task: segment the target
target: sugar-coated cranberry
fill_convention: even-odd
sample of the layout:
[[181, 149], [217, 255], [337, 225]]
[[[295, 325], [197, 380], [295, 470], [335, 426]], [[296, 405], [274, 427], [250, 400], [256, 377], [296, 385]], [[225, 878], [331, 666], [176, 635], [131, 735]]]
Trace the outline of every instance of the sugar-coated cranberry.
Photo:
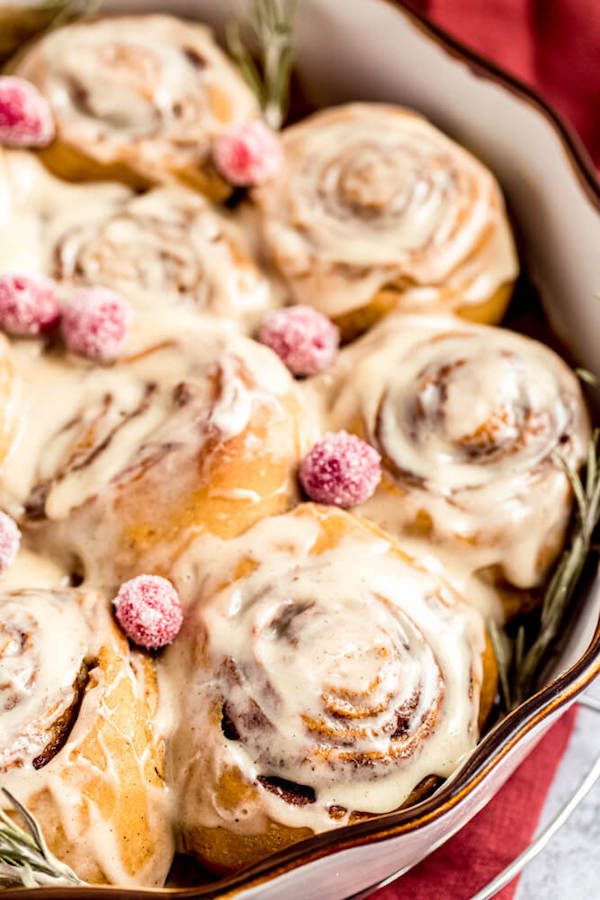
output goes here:
[[0, 573], [9, 568], [14, 562], [20, 546], [21, 534], [16, 522], [4, 512], [0, 512]]
[[131, 319], [131, 309], [125, 300], [113, 291], [102, 287], [81, 288], [64, 309], [62, 320], [62, 332], [66, 346], [72, 352], [92, 360], [108, 362], [118, 357], [128, 336]]
[[373, 447], [356, 436], [344, 431], [327, 434], [316, 443], [301, 463], [300, 472], [301, 483], [308, 497], [316, 502], [344, 507], [349, 507], [366, 501], [374, 492], [381, 478], [380, 455]]
[[215, 164], [220, 173], [233, 185], [244, 187], [262, 184], [276, 175], [283, 163], [283, 154], [280, 142], [275, 133], [261, 120], [233, 125], [217, 137], [213, 152]]
[[122, 584], [114, 601], [115, 613], [118, 622], [124, 632], [131, 641], [148, 649], [157, 649], [171, 643], [179, 632], [183, 619], [182, 609], [177, 591], [168, 580], [159, 576], [143, 574]]
[[0, 143], [13, 146], [28, 147], [47, 145], [54, 136], [54, 122], [49, 104], [32, 83], [14, 76], [0, 76]]
[[276, 310], [268, 315], [260, 331], [260, 341], [269, 347], [277, 354], [292, 373], [299, 376], [314, 375], [324, 370], [333, 360], [339, 345], [339, 329], [326, 317], [312, 307], [297, 305]]
[[29, 275], [13, 273], [0, 278], [0, 327], [11, 334], [20, 335], [37, 335], [51, 328], [60, 318], [60, 304], [54, 282], [40, 275]]

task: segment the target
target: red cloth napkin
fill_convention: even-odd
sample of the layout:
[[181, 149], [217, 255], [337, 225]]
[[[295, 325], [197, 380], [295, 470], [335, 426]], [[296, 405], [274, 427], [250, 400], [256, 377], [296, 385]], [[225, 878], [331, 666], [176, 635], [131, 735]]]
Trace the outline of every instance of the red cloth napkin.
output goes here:
[[578, 131], [596, 164], [600, 167], [600, 0], [406, 0], [406, 4], [426, 15], [450, 33], [536, 88]]
[[[496, 796], [470, 823], [438, 850], [395, 883], [372, 894], [368, 900], [467, 900], [498, 874], [528, 846], [535, 831], [548, 791], [567, 746], [575, 722], [576, 708], [572, 707], [551, 729]], [[517, 886], [516, 880], [497, 895], [498, 900], [512, 900]]]
[[[600, 0], [407, 0], [407, 5], [426, 15], [450, 33], [536, 88], [578, 131], [596, 163], [600, 167]], [[532, 839], [548, 792], [574, 726], [576, 711], [574, 707], [558, 722], [485, 809], [451, 840], [396, 883], [371, 895], [371, 900], [468, 900], [525, 849]], [[517, 884], [516, 880], [498, 895], [499, 900], [513, 900]]]

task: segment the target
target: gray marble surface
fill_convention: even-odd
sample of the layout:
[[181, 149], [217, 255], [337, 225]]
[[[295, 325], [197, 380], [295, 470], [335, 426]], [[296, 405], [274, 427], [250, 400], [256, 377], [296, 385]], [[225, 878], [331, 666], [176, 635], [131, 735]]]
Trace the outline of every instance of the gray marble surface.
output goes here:
[[[540, 855], [528, 865], [521, 878], [516, 894], [516, 900], [598, 900], [600, 896], [600, 782], [598, 782]], [[575, 730], [546, 802], [538, 830], [543, 829], [570, 797], [600, 754], [600, 713], [580, 706]], [[600, 701], [600, 678], [588, 690], [589, 695]]]

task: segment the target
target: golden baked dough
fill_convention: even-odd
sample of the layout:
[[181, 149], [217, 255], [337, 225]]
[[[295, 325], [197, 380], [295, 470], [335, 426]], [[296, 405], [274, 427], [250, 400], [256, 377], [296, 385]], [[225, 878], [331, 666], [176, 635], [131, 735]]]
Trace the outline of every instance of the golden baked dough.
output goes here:
[[12, 73], [32, 81], [50, 103], [56, 121], [56, 139], [39, 155], [57, 175], [72, 180], [118, 179], [138, 188], [176, 178], [215, 199], [221, 199], [230, 191], [212, 164], [212, 141], [228, 125], [254, 119], [260, 115], [255, 97], [214, 40], [209, 28], [163, 15], [113, 17], [75, 23], [47, 33], [20, 56], [12, 67]]
[[[38, 818], [50, 849], [85, 881], [135, 886], [162, 886], [173, 860], [174, 842], [164, 779], [164, 745], [155, 723], [159, 692], [151, 657], [131, 649], [112, 621], [106, 600], [96, 594], [77, 590], [36, 590], [0, 591], [0, 786], [8, 789]], [[0, 806], [8, 805], [5, 798], [0, 798]]]
[[297, 495], [295, 470], [302, 451], [306, 420], [291, 376], [272, 351], [240, 335], [232, 325], [215, 319], [172, 314], [168, 323], [148, 316], [128, 347], [128, 354], [113, 366], [97, 367], [77, 358], [44, 352], [36, 358], [24, 351], [20, 361], [25, 388], [23, 423], [14, 453], [0, 470], [0, 502], [44, 545], [72, 555], [75, 568], [84, 572], [91, 584], [113, 590], [123, 580], [142, 571], [168, 574], [172, 561], [195, 535], [205, 531], [223, 536], [237, 535], [259, 518], [288, 509]]
[[59, 281], [59, 292], [66, 297], [79, 285], [101, 285], [121, 293], [141, 314], [182, 309], [236, 321], [245, 332], [253, 332], [276, 301], [268, 280], [252, 260], [244, 232], [222, 211], [213, 207], [205, 198], [178, 185], [153, 189], [139, 196], [123, 185], [109, 182], [90, 184], [68, 184], [55, 177], [29, 152], [0, 150], [0, 227], [0, 275], [15, 271], [36, 272]]
[[165, 658], [165, 671], [179, 689], [180, 708], [168, 766], [177, 784], [182, 847], [210, 867], [222, 872], [249, 864], [311, 834], [413, 804], [451, 773], [478, 741], [478, 724], [488, 715], [496, 690], [496, 668], [480, 613], [463, 602], [439, 577], [425, 570], [375, 527], [341, 510], [305, 504], [284, 516], [263, 520], [239, 538], [225, 542], [201, 538], [179, 562], [174, 574], [188, 608], [182, 633]]
[[332, 369], [313, 389], [323, 397], [328, 428], [353, 430], [377, 447], [382, 456], [383, 478], [373, 497], [359, 507], [360, 513], [398, 537], [415, 538], [433, 554], [451, 553], [468, 572], [478, 572], [498, 590], [508, 615], [534, 601], [528, 591], [542, 584], [563, 543], [571, 508], [571, 489], [558, 452], [577, 470], [584, 462], [589, 439], [589, 421], [579, 383], [565, 363], [545, 345], [506, 329], [468, 323], [454, 317], [394, 315], [387, 318], [359, 341], [342, 351]]
[[506, 309], [518, 271], [518, 263], [500, 189], [490, 172], [477, 160], [418, 115], [399, 107], [362, 103], [323, 110], [282, 132], [285, 163], [280, 175], [252, 193], [261, 213], [263, 241], [296, 301], [313, 305], [338, 323], [345, 339], [353, 338], [391, 311], [454, 311], [474, 321], [499, 322]]

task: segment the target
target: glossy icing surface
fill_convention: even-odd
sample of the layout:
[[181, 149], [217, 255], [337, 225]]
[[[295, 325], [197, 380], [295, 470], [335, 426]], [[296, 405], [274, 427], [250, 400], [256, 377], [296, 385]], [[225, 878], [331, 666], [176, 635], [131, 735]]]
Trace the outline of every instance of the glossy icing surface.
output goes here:
[[[173, 677], [182, 708], [175, 734], [172, 765], [179, 787], [184, 829], [196, 821], [207, 827], [225, 826], [239, 832], [259, 830], [266, 816], [292, 827], [309, 827], [316, 831], [347, 822], [352, 812], [382, 813], [399, 807], [422, 779], [433, 774], [448, 776], [476, 742], [484, 637], [481, 617], [457, 597], [445, 583], [394, 548], [382, 533], [375, 532], [343, 513], [301, 506], [291, 515], [264, 520], [240, 538], [221, 546], [209, 541], [191, 549], [181, 562], [182, 592], [192, 607], [178, 651], [174, 646], [165, 663], [166, 677]], [[238, 808], [228, 808], [221, 784], [233, 768], [246, 786], [260, 784], [256, 791], [247, 790], [242, 818]], [[269, 779], [281, 779], [302, 786], [301, 798], [281, 796]], [[322, 523], [330, 515], [339, 532], [327, 546]], [[182, 692], [180, 679], [183, 671], [195, 673]]]
[[[141, 464], [167, 440], [183, 455], [187, 447], [216, 437], [227, 442], [245, 430], [251, 417], [256, 397], [266, 405], [293, 389], [286, 370], [269, 350], [238, 335], [232, 326], [212, 319], [198, 320], [182, 314], [165, 324], [159, 319], [146, 317], [130, 341], [128, 357], [116, 365], [99, 368], [75, 357], [40, 353], [39, 345], [22, 341], [14, 350], [22, 398], [27, 414], [2, 471], [2, 504], [18, 516], [35, 502], [43, 484], [42, 512], [46, 517], [59, 520], [129, 468]], [[59, 409], [51, 400], [60, 396]]]
[[366, 305], [381, 288], [391, 287], [400, 291], [402, 309], [438, 306], [446, 309], [481, 304], [517, 275], [518, 264], [499, 189], [489, 171], [420, 116], [400, 108], [374, 104], [352, 104], [321, 112], [283, 131], [285, 165], [279, 177], [254, 193], [262, 213], [265, 242], [298, 303], [310, 303], [332, 318]]
[[329, 428], [357, 428], [382, 452], [385, 479], [373, 497], [360, 507], [361, 513], [396, 534], [425, 538], [447, 544], [474, 570], [498, 564], [511, 583], [524, 589], [538, 584], [549, 564], [548, 557], [560, 547], [570, 508], [570, 488], [561, 458], [576, 470], [584, 461], [590, 434], [588, 419], [578, 381], [563, 361], [544, 345], [506, 329], [472, 325], [451, 317], [397, 316], [388, 318], [362, 339], [341, 352], [335, 365], [311, 388], [326, 406], [324, 414]]
[[[279, 293], [252, 260], [264, 239], [293, 299], [313, 304], [332, 317], [360, 307], [381, 289], [393, 288], [407, 309], [475, 307], [515, 279], [518, 266], [500, 190], [483, 165], [418, 116], [393, 107], [359, 104], [322, 113], [285, 131], [286, 171], [230, 216], [182, 186], [158, 187], [140, 195], [110, 181], [74, 186], [50, 176], [30, 153], [5, 152], [0, 158], [0, 274], [15, 269], [52, 274], [65, 301], [77, 284], [101, 283], [120, 291], [134, 307], [134, 328], [123, 359], [102, 368], [65, 354], [58, 338], [3, 346], [3, 463], [0, 470], [0, 505], [20, 520], [26, 538], [16, 565], [0, 578], [0, 706], [8, 730], [0, 732], [0, 781], [21, 796], [49, 790], [57, 822], [73, 848], [88, 831], [91, 858], [104, 879], [119, 884], [163, 884], [176, 830], [219, 827], [240, 836], [259, 834], [272, 823], [316, 832], [400, 807], [429, 776], [449, 777], [476, 745], [486, 616], [504, 617], [494, 585], [478, 580], [479, 570], [496, 567], [518, 589], [538, 585], [560, 547], [572, 501], [558, 452], [576, 469], [582, 463], [590, 429], [578, 385], [566, 366], [545, 347], [504, 330], [473, 327], [450, 317], [393, 316], [344, 351], [324, 377], [296, 384], [271, 352], [238, 333], [253, 330]], [[203, 28], [152, 15], [87, 23], [48, 34], [18, 65], [48, 98], [57, 116], [60, 139], [101, 162], [123, 161], [155, 181], [170, 181], [170, 171], [206, 164], [213, 138], [227, 123], [257, 116], [256, 103]], [[381, 489], [358, 512], [401, 538], [402, 551], [385, 535], [345, 514], [299, 507], [295, 512], [242, 523], [228, 540], [191, 529], [181, 557], [158, 566], [178, 587], [187, 613], [183, 631], [169, 650], [156, 658], [159, 692], [149, 701], [152, 664], [118, 636], [109, 613], [112, 565], [139, 537], [119, 529], [122, 497], [151, 472], [160, 489], [142, 509], [143, 542], [160, 532], [168, 500], [190, 482], [218, 519], [265, 501], [261, 480], [291, 418], [293, 433], [282, 476], [269, 490], [286, 498], [272, 513], [296, 504], [295, 472], [301, 452], [325, 429], [353, 428], [382, 452], [385, 474]], [[87, 782], [69, 776], [89, 725], [112, 709], [104, 693], [108, 671], [95, 663], [109, 644], [136, 728], [114, 756], [103, 728], [98, 739], [105, 765], [86, 758], [107, 796], [128, 805], [119, 763], [128, 758], [157, 845], [139, 871], [122, 858], [118, 834], [96, 796], [81, 819]], [[82, 666], [89, 669], [85, 695], [65, 744], [36, 770], [56, 723], [78, 707]], [[67, 588], [74, 575], [102, 595], [81, 597]], [[349, 524], [324, 541], [327, 514]], [[227, 479], [213, 478], [212, 458], [231, 463]], [[158, 764], [164, 742], [168, 752], [167, 786]], [[243, 799], [226, 793], [232, 778]], [[260, 477], [244, 477], [254, 460]]]
[[257, 267], [247, 249], [245, 233], [231, 218], [208, 203], [201, 195], [177, 186], [155, 189], [138, 196], [126, 187], [108, 182], [73, 185], [54, 177], [31, 155], [21, 151], [4, 151], [0, 158], [0, 275], [15, 271], [34, 271], [59, 280], [62, 294], [67, 298], [76, 286], [101, 284], [120, 293], [141, 313], [182, 309], [227, 318], [249, 331], [256, 329], [268, 309], [275, 305], [276, 295], [267, 277]]
[[[163, 737], [153, 723], [152, 711], [157, 701], [155, 673], [151, 662], [129, 648], [112, 621], [106, 602], [98, 595], [83, 591], [38, 589], [0, 590], [0, 783], [43, 819], [47, 840], [63, 848], [62, 856], [74, 861], [83, 878], [132, 886], [141, 883], [163, 885], [173, 855], [173, 835], [170, 823], [170, 794], [163, 782]], [[129, 836], [134, 857], [130, 854], [123, 826], [138, 829]], [[129, 819], [123, 807], [130, 803], [135, 810]]]
[[165, 172], [205, 164], [212, 138], [228, 124], [257, 117], [258, 111], [254, 96], [214, 41], [208, 28], [161, 15], [100, 20], [93, 23], [78, 23], [52, 32], [44, 37], [17, 63], [16, 73], [36, 84], [49, 101], [58, 124], [58, 138], [102, 163], [123, 162], [153, 179], [164, 180]]

